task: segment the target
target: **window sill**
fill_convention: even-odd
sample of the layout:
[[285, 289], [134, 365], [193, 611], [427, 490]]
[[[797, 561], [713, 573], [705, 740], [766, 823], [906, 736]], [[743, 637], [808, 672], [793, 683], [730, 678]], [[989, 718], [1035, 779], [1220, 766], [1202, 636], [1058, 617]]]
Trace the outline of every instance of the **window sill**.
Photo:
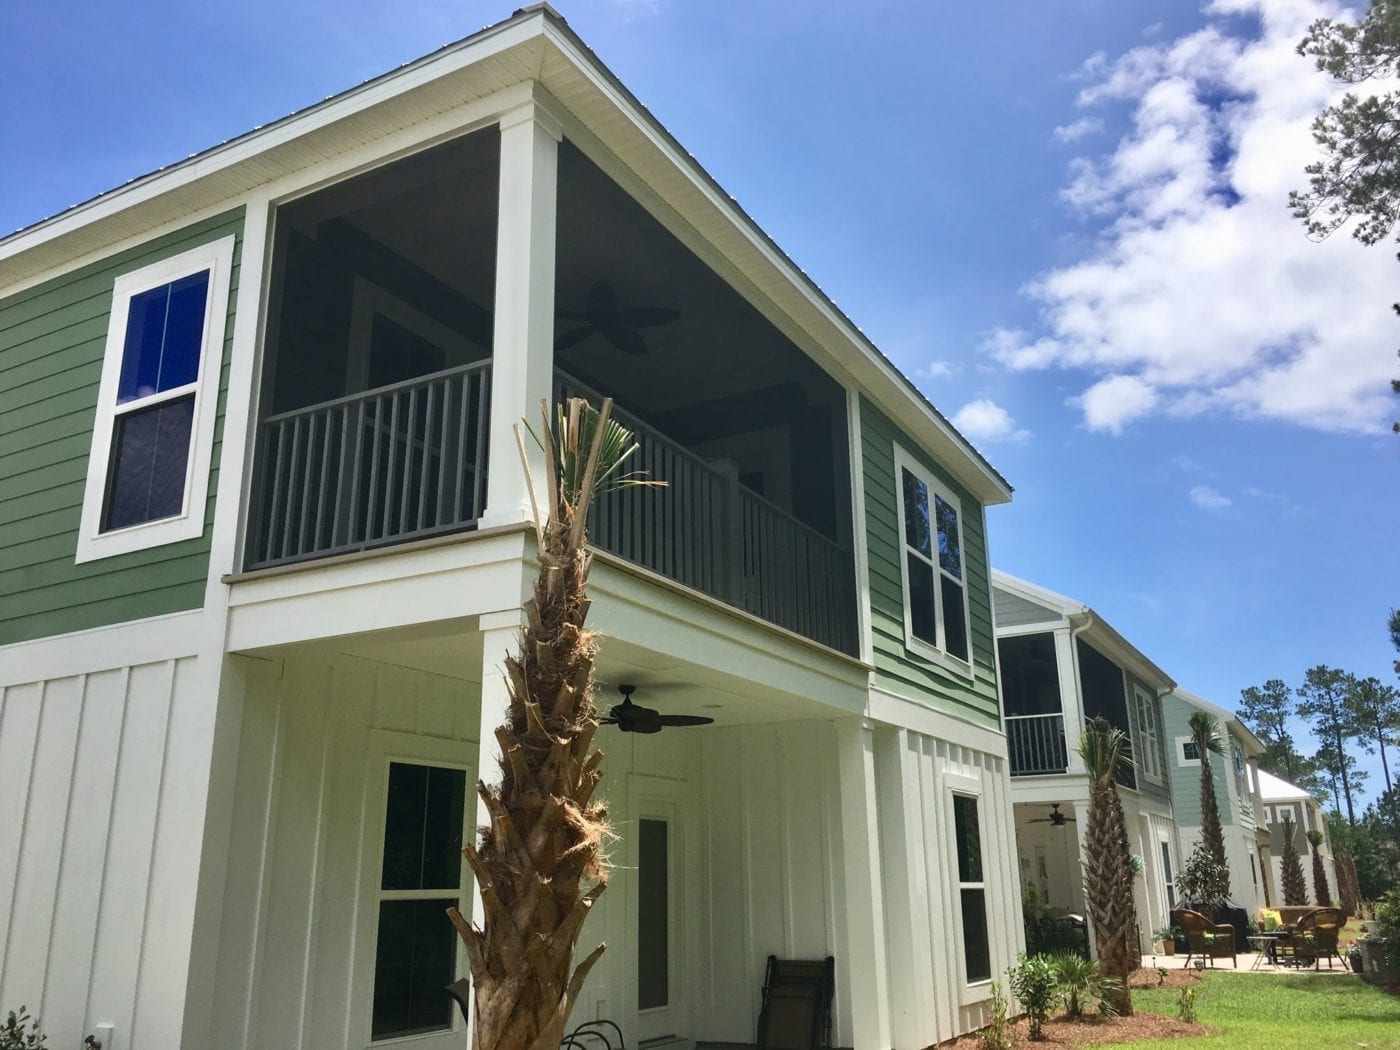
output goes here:
[[905, 643], [906, 652], [938, 666], [970, 682], [975, 680], [975, 672], [971, 663], [949, 654], [910, 634], [906, 634]]
[[992, 982], [989, 978], [984, 980], [964, 985], [960, 988], [959, 999], [960, 1005], [967, 1006], [987, 1001], [992, 998]]
[[201, 537], [204, 531], [203, 504], [196, 515], [191, 508], [180, 515], [129, 526], [121, 529], [88, 535], [85, 529], [80, 531], [74, 558], [76, 565]]

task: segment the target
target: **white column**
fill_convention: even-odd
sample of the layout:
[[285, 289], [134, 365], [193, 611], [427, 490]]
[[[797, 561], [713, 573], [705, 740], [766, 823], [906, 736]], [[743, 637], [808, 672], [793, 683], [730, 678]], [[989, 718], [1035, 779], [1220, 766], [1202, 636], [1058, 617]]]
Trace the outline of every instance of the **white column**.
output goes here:
[[864, 721], [841, 722], [837, 732], [838, 770], [840, 788], [848, 957], [844, 967], [838, 966], [838, 977], [849, 983], [854, 1050], [887, 1050], [891, 1045], [885, 937], [885, 915], [881, 875], [874, 751], [871, 728]]
[[1061, 629], [1054, 632], [1056, 657], [1064, 723], [1065, 739], [1068, 756], [1067, 772], [1070, 776], [1085, 775], [1083, 762], [1076, 750], [1084, 725], [1084, 712], [1079, 688], [1074, 637], [1068, 629]]
[[[558, 146], [561, 136], [560, 123], [536, 101], [505, 114], [500, 123], [500, 175], [489, 441], [490, 447], [487, 500], [480, 524], [486, 527], [530, 519], [530, 504], [515, 439], [514, 426], [526, 417], [538, 432], [538, 400], [552, 397]], [[543, 461], [527, 435], [527, 448], [538, 485], [543, 481]]]

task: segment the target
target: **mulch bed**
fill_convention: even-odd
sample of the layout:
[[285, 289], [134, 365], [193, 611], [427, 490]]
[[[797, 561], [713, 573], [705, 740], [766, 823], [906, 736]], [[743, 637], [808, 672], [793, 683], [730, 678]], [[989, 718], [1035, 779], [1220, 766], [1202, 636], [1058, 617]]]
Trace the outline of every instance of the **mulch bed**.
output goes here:
[[[1132, 1017], [1085, 1017], [1082, 1021], [1052, 1020], [1042, 1026], [1042, 1041], [1032, 1043], [1029, 1038], [1029, 1027], [1024, 1018], [1011, 1024], [1013, 1046], [1020, 1047], [1060, 1046], [1075, 1047], [1102, 1043], [1138, 1040], [1180, 1038], [1213, 1034], [1218, 1030], [1207, 1025], [1183, 1022], [1174, 1017], [1137, 1011]], [[972, 1050], [980, 1045], [975, 1032], [948, 1043], [939, 1045], [939, 1049]]]

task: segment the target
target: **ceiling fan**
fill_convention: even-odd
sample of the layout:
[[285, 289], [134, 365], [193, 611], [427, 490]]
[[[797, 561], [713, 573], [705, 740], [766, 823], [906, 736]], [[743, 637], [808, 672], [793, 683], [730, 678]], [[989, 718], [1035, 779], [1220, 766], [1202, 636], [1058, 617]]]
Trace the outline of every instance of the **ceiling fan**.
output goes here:
[[556, 351], [566, 349], [596, 334], [600, 335], [618, 349], [633, 356], [645, 355], [649, 348], [637, 329], [664, 325], [678, 320], [681, 315], [678, 310], [656, 306], [620, 308], [615, 290], [606, 282], [596, 282], [588, 290], [584, 313], [561, 311], [557, 314], [560, 319], [581, 322], [580, 326], [558, 336], [555, 343]]
[[1059, 811], [1060, 803], [1052, 803], [1051, 813], [1047, 817], [1030, 820], [1026, 823], [1048, 823], [1055, 827], [1062, 827], [1069, 823], [1076, 823], [1077, 819], [1067, 816]]
[[600, 719], [600, 724], [617, 726], [621, 732], [653, 734], [665, 727], [700, 726], [713, 723], [714, 718], [692, 715], [663, 715], [656, 711], [632, 703], [631, 696], [637, 687], [630, 684], [622, 684], [617, 687], [623, 698], [623, 702], [612, 707], [606, 717]]

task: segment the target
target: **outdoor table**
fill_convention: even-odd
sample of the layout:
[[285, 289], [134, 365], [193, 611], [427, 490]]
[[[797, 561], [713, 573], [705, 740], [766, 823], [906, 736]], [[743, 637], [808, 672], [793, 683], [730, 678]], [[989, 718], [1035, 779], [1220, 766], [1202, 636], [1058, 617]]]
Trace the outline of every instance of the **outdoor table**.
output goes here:
[[1274, 953], [1274, 947], [1280, 935], [1276, 932], [1266, 932], [1248, 936], [1248, 940], [1257, 953], [1250, 970], [1257, 970], [1262, 968], [1266, 959], [1272, 965], [1277, 965]]

